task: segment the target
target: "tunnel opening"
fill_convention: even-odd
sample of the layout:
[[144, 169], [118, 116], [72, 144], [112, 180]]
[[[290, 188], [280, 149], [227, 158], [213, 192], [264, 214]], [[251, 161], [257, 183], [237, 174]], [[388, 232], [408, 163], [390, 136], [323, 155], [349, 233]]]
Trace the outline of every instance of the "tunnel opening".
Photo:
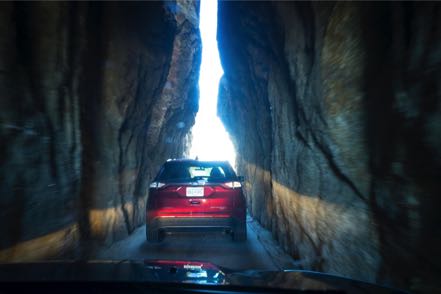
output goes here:
[[202, 44], [202, 60], [200, 69], [199, 86], [200, 91], [199, 110], [195, 119], [195, 124], [191, 130], [192, 136], [192, 143], [190, 153], [190, 157], [202, 160], [228, 160], [233, 167], [235, 164], [236, 156], [234, 147], [224, 126], [217, 114], [217, 106], [219, 82], [223, 73], [223, 69], [220, 62], [218, 47], [216, 39], [217, 25], [217, 10], [218, 2], [205, 0], [200, 2], [200, 29]]

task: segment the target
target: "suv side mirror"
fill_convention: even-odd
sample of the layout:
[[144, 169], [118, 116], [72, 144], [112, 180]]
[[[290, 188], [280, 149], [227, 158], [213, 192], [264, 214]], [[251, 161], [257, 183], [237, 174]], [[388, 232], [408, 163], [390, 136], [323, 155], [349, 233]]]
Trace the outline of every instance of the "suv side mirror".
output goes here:
[[240, 182], [244, 182], [245, 180], [244, 176], [237, 176], [237, 180]]

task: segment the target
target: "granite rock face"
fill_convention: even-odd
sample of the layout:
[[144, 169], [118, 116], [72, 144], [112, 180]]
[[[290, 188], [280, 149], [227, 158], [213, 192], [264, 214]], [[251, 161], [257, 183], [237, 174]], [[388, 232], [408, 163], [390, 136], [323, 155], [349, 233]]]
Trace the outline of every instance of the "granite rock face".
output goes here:
[[299, 268], [310, 269], [416, 290], [441, 289], [436, 277], [441, 268], [441, 256], [438, 251], [441, 245], [440, 215], [441, 171], [441, 46], [441, 5], [433, 3], [427, 5], [391, 3], [373, 4], [366, 3], [272, 2], [237, 2], [221, 1], [219, 9], [218, 44], [225, 73], [220, 85], [218, 112], [232, 138], [237, 151], [239, 173], [247, 178], [245, 185], [249, 209], [252, 215], [273, 232], [274, 237], [298, 262]]
[[199, 7], [197, 2], [182, 1], [164, 2], [96, 3], [82, 2], [2, 3], [0, 11], [0, 135], [1, 139], [0, 204], [0, 261], [31, 260], [61, 256], [89, 257], [96, 241], [107, 244], [126, 236], [144, 221], [148, 184], [162, 162], [169, 157], [179, 157], [186, 153], [189, 146], [188, 134], [198, 108], [198, 91], [197, 86], [201, 48], [198, 24]]

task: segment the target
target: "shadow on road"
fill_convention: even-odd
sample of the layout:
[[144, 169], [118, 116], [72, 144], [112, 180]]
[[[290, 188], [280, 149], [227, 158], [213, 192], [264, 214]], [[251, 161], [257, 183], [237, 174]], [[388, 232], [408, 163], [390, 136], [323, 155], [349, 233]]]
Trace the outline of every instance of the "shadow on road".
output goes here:
[[174, 260], [205, 261], [234, 270], [247, 270], [251, 269], [268, 270], [278, 270], [284, 268], [292, 268], [288, 262], [291, 258], [283, 254], [272, 239], [270, 233], [261, 228], [258, 224], [249, 219], [247, 223], [248, 227], [248, 240], [245, 242], [233, 242], [231, 236], [225, 233], [216, 232], [186, 233], [170, 233], [165, 236], [164, 240], [158, 243], [150, 243], [146, 242], [145, 233], [145, 226], [139, 228], [130, 236], [126, 239], [118, 242], [103, 250], [97, 254], [97, 259], [111, 259], [115, 260], [128, 259], [134, 260], [145, 259], [161, 259]]

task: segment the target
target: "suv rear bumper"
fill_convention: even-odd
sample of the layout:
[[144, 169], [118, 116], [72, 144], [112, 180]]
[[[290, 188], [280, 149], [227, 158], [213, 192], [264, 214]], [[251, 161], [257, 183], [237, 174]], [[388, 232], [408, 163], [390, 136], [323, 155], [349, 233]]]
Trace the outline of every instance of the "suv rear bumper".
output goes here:
[[147, 225], [151, 230], [181, 231], [196, 230], [217, 230], [232, 229], [235, 223], [233, 218], [227, 218], [205, 217], [158, 217], [151, 220]]

